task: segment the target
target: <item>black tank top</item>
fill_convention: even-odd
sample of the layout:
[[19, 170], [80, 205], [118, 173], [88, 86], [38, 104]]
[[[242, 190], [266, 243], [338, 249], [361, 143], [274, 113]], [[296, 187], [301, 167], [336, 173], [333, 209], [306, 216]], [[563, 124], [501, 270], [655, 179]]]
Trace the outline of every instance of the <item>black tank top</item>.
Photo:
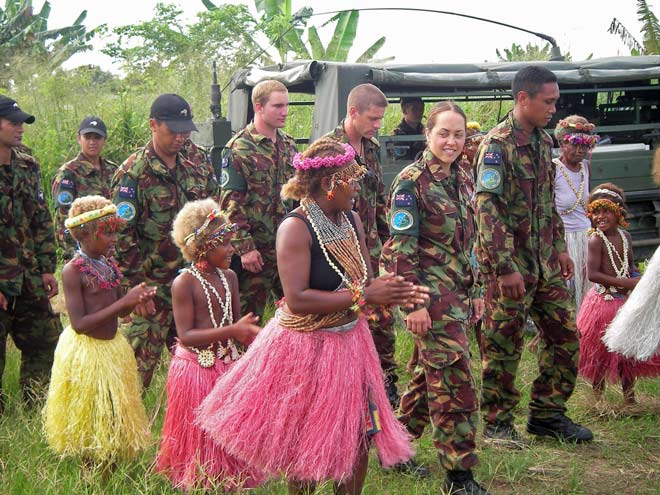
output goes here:
[[[306, 216], [295, 212], [291, 212], [285, 216], [285, 219], [289, 217], [294, 217], [304, 220], [312, 239], [311, 254], [310, 273], [309, 288], [318, 290], [331, 291], [335, 290], [342, 282], [341, 278], [329, 264], [324, 255], [316, 235]], [[356, 230], [356, 224], [352, 212], [347, 212], [346, 215], [354, 230]], [[329, 257], [335, 265], [341, 269], [339, 264], [332, 254], [328, 253]]]

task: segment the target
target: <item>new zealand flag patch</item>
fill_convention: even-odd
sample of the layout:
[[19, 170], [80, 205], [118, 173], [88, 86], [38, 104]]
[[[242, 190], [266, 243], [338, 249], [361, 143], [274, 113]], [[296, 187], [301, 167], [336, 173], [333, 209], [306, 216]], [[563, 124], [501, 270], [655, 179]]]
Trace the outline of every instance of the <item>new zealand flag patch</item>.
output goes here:
[[135, 199], [136, 197], [136, 188], [134, 187], [125, 186], [121, 186], [118, 193], [119, 197], [130, 199]]
[[413, 206], [414, 202], [414, 194], [407, 192], [401, 192], [395, 193], [394, 202], [394, 206], [401, 207], [408, 207]]
[[64, 189], [75, 189], [75, 185], [73, 181], [65, 178], [66, 179], [62, 179], [60, 183], [60, 187]]
[[487, 151], [484, 155], [483, 162], [484, 164], [491, 165], [497, 165], [501, 164], [502, 160], [502, 156], [500, 152], [491, 151]]

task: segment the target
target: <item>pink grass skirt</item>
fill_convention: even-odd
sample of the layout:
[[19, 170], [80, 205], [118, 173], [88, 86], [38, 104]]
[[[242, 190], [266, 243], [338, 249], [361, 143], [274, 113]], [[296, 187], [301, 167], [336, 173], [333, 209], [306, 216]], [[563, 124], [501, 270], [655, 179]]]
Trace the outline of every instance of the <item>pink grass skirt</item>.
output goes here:
[[[414, 454], [407, 431], [395, 418], [385, 394], [383, 375], [367, 322], [362, 317], [351, 330], [341, 332], [317, 331], [306, 333], [283, 328], [274, 317], [259, 334], [246, 353], [217, 383], [200, 408], [198, 417], [204, 429], [229, 452], [254, 467], [272, 476], [283, 475], [290, 479], [299, 481], [346, 480], [351, 476], [359, 456], [373, 439], [382, 465], [388, 467], [411, 458]], [[372, 436], [367, 436], [368, 397], [369, 392], [379, 411], [381, 431]]]
[[588, 292], [582, 303], [577, 319], [577, 326], [581, 336], [580, 343], [579, 374], [593, 383], [603, 378], [612, 383], [620, 382], [622, 377], [630, 380], [641, 377], [652, 377], [660, 375], [660, 356], [644, 362], [629, 358], [617, 353], [610, 352], [602, 341], [607, 326], [611, 323], [620, 307], [625, 303], [625, 299], [615, 297], [610, 301], [605, 300], [604, 295], [598, 294], [593, 287]]
[[162, 440], [156, 463], [156, 469], [166, 475], [172, 482], [174, 487], [186, 490], [196, 488], [232, 490], [242, 487], [253, 487], [263, 482], [264, 476], [247, 469], [246, 465], [228, 454], [205, 433], [195, 422], [195, 410], [212, 389], [218, 378], [224, 374], [233, 365], [216, 360], [213, 367], [205, 368], [199, 365], [196, 354], [181, 346], [177, 346], [168, 371], [167, 390], [167, 409], [162, 434]]

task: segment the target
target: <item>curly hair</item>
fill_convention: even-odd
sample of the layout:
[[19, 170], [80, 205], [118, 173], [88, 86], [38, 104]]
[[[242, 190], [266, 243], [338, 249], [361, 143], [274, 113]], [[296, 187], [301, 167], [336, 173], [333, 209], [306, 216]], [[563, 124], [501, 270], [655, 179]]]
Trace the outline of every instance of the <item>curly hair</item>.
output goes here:
[[[80, 197], [73, 201], [69, 210], [68, 218], [72, 218], [89, 211], [101, 209], [113, 203], [108, 199], [99, 195], [89, 195], [87, 196]], [[88, 239], [91, 235], [96, 233], [97, 229], [95, 228], [90, 228], [90, 226], [94, 226], [95, 222], [94, 221], [69, 229], [71, 236], [76, 240], [80, 242]]]
[[591, 134], [591, 131], [583, 130], [576, 131], [576, 129], [572, 127], [563, 126], [562, 123], [575, 124], [591, 124], [585, 117], [575, 114], [559, 120], [556, 126], [554, 131], [554, 135], [558, 142], [561, 143], [565, 135], [577, 132], [587, 134]]
[[[332, 175], [338, 169], [327, 169], [320, 169], [296, 170], [295, 174], [281, 189], [281, 198], [299, 200], [304, 197], [308, 197], [318, 192], [323, 177]], [[332, 156], [341, 155], [345, 153], [343, 145], [332, 139], [326, 137], [316, 141], [309, 146], [302, 155], [305, 158]]]
[[[589, 199], [590, 203], [598, 199], [606, 199], [611, 201], [619, 205], [624, 211], [626, 210], [625, 197], [624, 191], [618, 186], [612, 183], [601, 183], [593, 189], [590, 194]], [[600, 190], [611, 191], [620, 197], [604, 192], [597, 192]]]
[[188, 261], [196, 261], [198, 251], [207, 241], [210, 235], [214, 233], [221, 225], [227, 222], [227, 217], [223, 214], [218, 216], [211, 221], [208, 227], [203, 231], [191, 242], [187, 244], [184, 242], [186, 237], [204, 224], [210, 212], [221, 209], [217, 202], [210, 198], [200, 200], [192, 201], [185, 204], [177, 214], [173, 222], [171, 236], [175, 244], [180, 250], [184, 259]]

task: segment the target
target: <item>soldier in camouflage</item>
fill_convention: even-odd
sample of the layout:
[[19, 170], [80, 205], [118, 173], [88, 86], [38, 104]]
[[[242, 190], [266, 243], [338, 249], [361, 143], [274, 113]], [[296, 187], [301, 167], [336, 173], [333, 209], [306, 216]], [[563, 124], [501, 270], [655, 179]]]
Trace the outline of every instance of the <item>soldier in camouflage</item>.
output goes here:
[[[22, 354], [19, 380], [26, 402], [31, 403], [42, 395], [46, 388], [52, 366], [55, 347], [62, 329], [59, 317], [53, 313], [49, 300], [58, 293], [57, 281], [53, 275], [56, 269], [56, 251], [52, 219], [44, 198], [39, 165], [33, 157], [20, 151], [24, 123], [33, 124], [35, 117], [21, 110], [15, 101], [0, 94], [0, 386], [5, 365], [7, 336], [11, 335], [13, 341]], [[3, 408], [3, 395], [0, 389], [0, 413]]]
[[[380, 128], [388, 102], [385, 96], [375, 85], [363, 84], [354, 88], [349, 94], [347, 104], [347, 114], [344, 120], [340, 122], [337, 128], [325, 136], [342, 143], [349, 143], [356, 151], [356, 160], [367, 168], [367, 174], [363, 180], [354, 208], [362, 220], [372, 268], [375, 277], [379, 274], [379, 261], [383, 243], [389, 236], [386, 215], [386, 202], [379, 153], [379, 143], [375, 136]], [[395, 337], [392, 315], [377, 306], [375, 314], [377, 318], [369, 322], [374, 341], [386, 379], [388, 397], [394, 409], [398, 408], [399, 400], [396, 385], [398, 378], [396, 372], [396, 363], [394, 359]]]
[[589, 430], [574, 423], [565, 415], [567, 401], [574, 389], [579, 351], [572, 300], [565, 281], [573, 275], [573, 264], [566, 251], [562, 221], [555, 208], [553, 187], [555, 170], [551, 160], [552, 139], [543, 129], [551, 121], [559, 95], [557, 77], [547, 69], [531, 66], [520, 70], [513, 79], [512, 89], [515, 100], [514, 110], [484, 138], [478, 153], [476, 194], [478, 234], [477, 256], [486, 289], [484, 326], [482, 330], [483, 374], [481, 407], [484, 412], [486, 438], [495, 441], [518, 441], [519, 437], [513, 425], [513, 411], [521, 398], [514, 382], [523, 347], [523, 327], [529, 313], [539, 329], [541, 340], [538, 359], [539, 375], [532, 384], [527, 431], [536, 435], [546, 435], [579, 442], [591, 440], [592, 434]]
[[146, 146], [130, 156], [119, 168], [112, 181], [113, 196], [120, 216], [128, 222], [117, 243], [117, 257], [125, 277], [126, 284], [132, 286], [142, 282], [157, 286], [154, 305], [141, 314], [135, 315], [125, 333], [134, 350], [144, 387], [149, 386], [164, 345], [172, 346], [176, 332], [172, 314], [171, 284], [177, 273], [184, 265], [184, 260], [170, 237], [172, 221], [185, 202], [211, 197], [217, 200], [220, 190], [213, 170], [208, 162], [195, 165], [180, 154], [187, 137], [195, 129], [189, 104], [180, 95], [164, 94], [155, 99], [151, 107], [150, 122], [152, 138]]
[[107, 137], [106, 125], [99, 117], [89, 116], [81, 121], [78, 131], [78, 142], [81, 146], [81, 150], [77, 157], [61, 166], [56, 173], [52, 185], [52, 194], [55, 211], [55, 232], [64, 263], [72, 258], [76, 250], [76, 242], [66, 231], [64, 223], [67, 218], [70, 205], [78, 197], [89, 195], [100, 195], [107, 198], [111, 197], [110, 184], [118, 165], [101, 156]]
[[[383, 247], [382, 259], [384, 268], [405, 277], [406, 281], [430, 287], [430, 300], [426, 306], [406, 312], [406, 326], [414, 334], [419, 356], [411, 380], [402, 399], [399, 419], [417, 439], [421, 436], [426, 425], [431, 423], [434, 443], [442, 466], [448, 471], [444, 487], [449, 493], [480, 494], [488, 493], [473, 478], [471, 467], [477, 464], [475, 441], [478, 418], [477, 393], [470, 369], [468, 342], [468, 324], [479, 319], [483, 310], [478, 281], [471, 259], [475, 227], [470, 198], [471, 180], [462, 171], [460, 162], [466, 135], [466, 119], [462, 110], [451, 102], [440, 102], [430, 111], [425, 130], [428, 146], [420, 159], [407, 167], [395, 179], [391, 188], [389, 221], [390, 237]], [[420, 475], [427, 471], [410, 461], [397, 468]]]
[[265, 80], [256, 85], [252, 93], [252, 102], [254, 109], [254, 121], [234, 136], [228, 143], [222, 159], [221, 183], [222, 191], [220, 205], [228, 217], [228, 221], [237, 224], [239, 229], [232, 244], [238, 256], [232, 266], [238, 274], [241, 297], [241, 310], [243, 314], [250, 312], [261, 317], [269, 298], [281, 299], [282, 291], [277, 271], [275, 248], [275, 238], [278, 225], [293, 205], [284, 203], [280, 197], [281, 187], [294, 175], [293, 158], [297, 150], [293, 139], [281, 129], [285, 126], [288, 113], [288, 91], [282, 83], [272, 80]]
[[[424, 103], [422, 99], [418, 97], [402, 97], [400, 103], [403, 116], [401, 121], [391, 134], [399, 136], [404, 135], [424, 135], [424, 126], [421, 121], [424, 113]], [[425, 144], [422, 139], [421, 141], [395, 141], [392, 156], [398, 160], [416, 160], [425, 149]]]

